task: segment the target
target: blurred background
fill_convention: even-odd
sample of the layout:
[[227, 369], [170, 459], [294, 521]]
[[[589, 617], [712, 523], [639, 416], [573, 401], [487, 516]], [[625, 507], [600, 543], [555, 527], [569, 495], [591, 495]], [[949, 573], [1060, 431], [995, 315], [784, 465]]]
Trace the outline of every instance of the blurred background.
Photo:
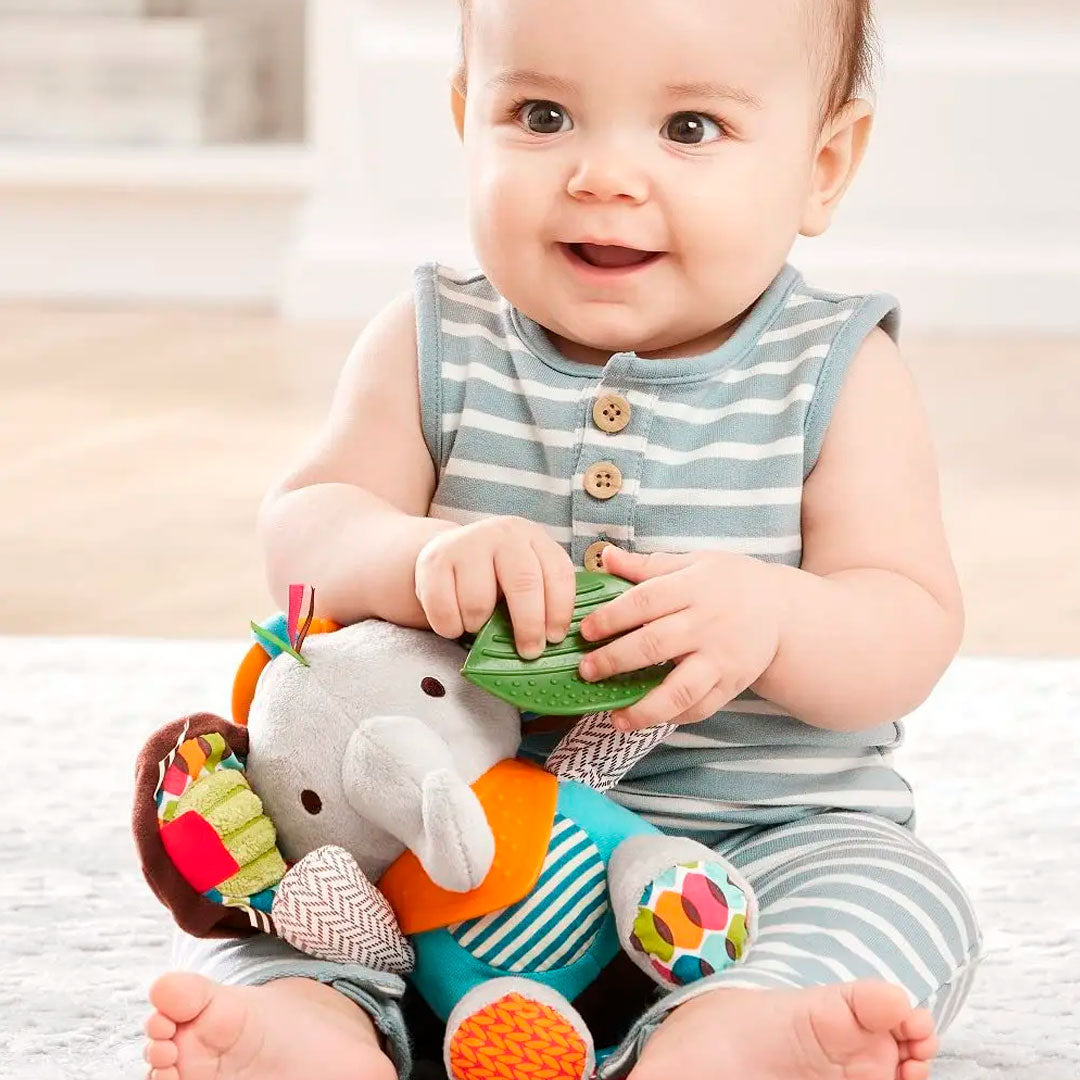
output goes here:
[[[0, 634], [237, 637], [270, 609], [253, 529], [257, 501], [319, 423], [344, 355], [368, 316], [403, 286], [417, 260], [471, 263], [464, 222], [462, 165], [448, 110], [448, 78], [457, 50], [453, 0], [0, 0], [0, 496]], [[827, 237], [797, 245], [792, 261], [820, 286], [894, 291], [904, 304], [904, 347], [930, 412], [941, 461], [946, 520], [968, 602], [967, 654], [1080, 655], [1080, 154], [1075, 133], [1080, 91], [1080, 13], [1075, 0], [878, 0], [884, 61], [877, 78], [878, 120], [868, 161]]]

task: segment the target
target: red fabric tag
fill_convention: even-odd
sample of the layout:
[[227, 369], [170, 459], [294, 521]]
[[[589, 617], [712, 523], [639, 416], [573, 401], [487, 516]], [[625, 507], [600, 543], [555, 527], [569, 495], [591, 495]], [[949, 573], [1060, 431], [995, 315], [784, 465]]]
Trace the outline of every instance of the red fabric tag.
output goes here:
[[167, 854], [185, 880], [201, 894], [225, 881], [239, 871], [239, 865], [225, 847], [213, 827], [198, 812], [188, 811], [161, 827], [161, 840]]
[[296, 648], [301, 609], [305, 588], [304, 584], [290, 584], [289, 589], [289, 606], [287, 624], [287, 637], [290, 645]]

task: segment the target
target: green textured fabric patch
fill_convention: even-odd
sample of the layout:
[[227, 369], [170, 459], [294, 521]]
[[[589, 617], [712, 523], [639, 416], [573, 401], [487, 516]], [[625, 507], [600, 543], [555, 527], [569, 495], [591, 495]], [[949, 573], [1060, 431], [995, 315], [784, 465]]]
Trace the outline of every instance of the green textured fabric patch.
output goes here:
[[234, 769], [220, 769], [214, 772], [204, 772], [195, 780], [181, 797], [177, 809], [177, 814], [194, 811], [209, 820], [213, 810], [239, 789], [250, 790], [248, 783], [243, 773]]
[[245, 866], [274, 848], [276, 843], [276, 828], [267, 816], [258, 816], [234, 831], [222, 836], [224, 845], [240, 866]]
[[250, 789], [246, 787], [235, 791], [203, 815], [219, 835], [227, 838], [248, 824], [260, 818], [263, 813], [262, 803]]
[[218, 885], [216, 890], [224, 896], [235, 899], [246, 899], [280, 882], [288, 869], [276, 847], [272, 848], [247, 865], [241, 866], [240, 870], [230, 878]]
[[630, 582], [612, 575], [581, 570], [577, 572], [577, 584], [574, 614], [567, 637], [560, 643], [548, 646], [540, 657], [534, 660], [523, 660], [517, 652], [506, 602], [501, 602], [490, 620], [479, 633], [462, 669], [462, 674], [476, 685], [522, 710], [543, 714], [572, 716], [626, 707], [636, 702], [661, 683], [673, 665], [668, 663], [590, 683], [580, 678], [578, 668], [583, 656], [608, 642], [587, 642], [580, 636], [580, 625], [587, 615], [632, 587]]

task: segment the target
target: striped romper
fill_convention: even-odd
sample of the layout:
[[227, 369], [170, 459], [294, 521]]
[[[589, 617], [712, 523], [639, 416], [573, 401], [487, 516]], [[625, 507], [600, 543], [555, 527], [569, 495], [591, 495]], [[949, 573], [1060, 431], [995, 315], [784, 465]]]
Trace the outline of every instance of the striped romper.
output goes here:
[[[726, 342], [702, 357], [656, 360], [616, 352], [602, 368], [560, 355], [542, 328], [506, 302], [483, 275], [427, 265], [415, 274], [423, 432], [439, 477], [429, 515], [465, 524], [490, 515], [516, 515], [541, 524], [579, 566], [594, 568], [598, 551], [607, 541], [637, 552], [685, 552], [717, 547], [796, 567], [801, 563], [801, 488], [817, 459], [848, 365], [867, 335], [878, 325], [896, 338], [899, 308], [888, 295], [846, 296], [813, 288], [786, 265]], [[843, 733], [811, 727], [749, 691], [705, 721], [682, 728], [636, 766], [610, 795], [666, 832], [696, 838], [729, 858], [753, 885], [760, 905], [757, 941], [745, 962], [660, 998], [634, 1025], [600, 1075], [622, 1076], [671, 1007], [712, 987], [790, 988], [876, 977], [898, 984], [946, 1030], [966, 997], [980, 957], [981, 935], [970, 900], [947, 866], [914, 835], [913, 791], [891, 764], [904, 733], [899, 722]], [[259, 983], [284, 975], [306, 975], [331, 983], [368, 1009], [385, 1033], [402, 1076], [409, 1069], [409, 1046], [398, 1003], [403, 987], [397, 978], [307, 959], [274, 938], [234, 942], [181, 940], [178, 961], [224, 982]], [[541, 762], [559, 735], [527, 732], [523, 752]]]

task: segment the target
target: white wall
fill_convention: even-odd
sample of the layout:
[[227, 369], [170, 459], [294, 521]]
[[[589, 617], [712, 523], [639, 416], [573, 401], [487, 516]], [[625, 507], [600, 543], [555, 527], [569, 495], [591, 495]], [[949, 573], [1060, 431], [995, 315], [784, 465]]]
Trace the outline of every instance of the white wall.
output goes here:
[[[293, 315], [369, 315], [409, 282], [410, 269], [418, 262], [435, 259], [455, 265], [473, 261], [466, 233], [462, 153], [451, 121], [449, 84], [457, 52], [456, 5], [452, 0], [399, 0], [392, 7], [383, 0], [311, 0], [309, 32], [309, 127], [317, 165], [315, 188], [303, 216], [297, 252], [284, 294], [284, 310]], [[412, 124], [402, 128], [401, 117], [409, 117], [422, 131], [418, 138]]]
[[300, 140], [303, 136], [304, 119], [303, 62], [306, 0], [185, 0], [184, 7], [189, 13], [243, 17], [263, 39], [265, 60], [260, 73], [260, 87], [264, 96], [265, 135], [272, 138]]

